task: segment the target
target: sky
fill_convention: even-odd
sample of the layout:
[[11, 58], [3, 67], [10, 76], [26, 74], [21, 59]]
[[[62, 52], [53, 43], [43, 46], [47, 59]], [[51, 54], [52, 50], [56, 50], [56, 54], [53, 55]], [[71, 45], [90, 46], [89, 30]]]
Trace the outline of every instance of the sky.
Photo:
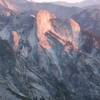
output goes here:
[[52, 2], [59, 1], [63, 1], [71, 3], [74, 3], [83, 1], [85, 0], [27, 0], [29, 1], [42, 2]]

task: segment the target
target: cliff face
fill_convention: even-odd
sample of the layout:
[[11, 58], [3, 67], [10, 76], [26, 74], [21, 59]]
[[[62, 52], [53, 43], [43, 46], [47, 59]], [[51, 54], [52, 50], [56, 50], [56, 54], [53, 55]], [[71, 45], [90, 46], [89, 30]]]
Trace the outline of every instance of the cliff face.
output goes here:
[[99, 100], [100, 96], [100, 86], [99, 82], [100, 76], [99, 72], [100, 68], [99, 69], [100, 64], [99, 62], [100, 56], [100, 52], [99, 39], [90, 32], [81, 30], [79, 24], [75, 20], [71, 19], [67, 20], [63, 20], [58, 18], [53, 14], [44, 10], [38, 12], [36, 17], [28, 16], [23, 14], [16, 16], [13, 15], [8, 17], [1, 17], [5, 21], [0, 20], [1, 24], [0, 25], [0, 77], [0, 97], [12, 100], [32, 100], [44, 98], [47, 100], [89, 100]]
[[[75, 49], [78, 49], [78, 44], [77, 42], [79, 41], [77, 41], [79, 37], [80, 29], [80, 28], [79, 24], [72, 19], [69, 21], [70, 28], [72, 29], [72, 33], [71, 31], [70, 36], [67, 35], [69, 34], [67, 29], [61, 31], [66, 31], [65, 34], [62, 34], [56, 31], [57, 29], [58, 31], [60, 27], [58, 26], [55, 31], [55, 26], [54, 28], [52, 20], [57, 18], [53, 15], [54, 14], [47, 12], [49, 11], [42, 10], [38, 12], [37, 15], [37, 19], [36, 17], [37, 21], [37, 33], [40, 44], [43, 48], [47, 48], [47, 49], [51, 47], [49, 43], [48, 42], [46, 34], [47, 34], [47, 33], [53, 37], [64, 46], [65, 46], [66, 49], [66, 44], [70, 43], [71, 44], [72, 44]], [[65, 24], [66, 26], [67, 22], [67, 20]]]
[[13, 40], [14, 48], [15, 49], [17, 49], [19, 47], [20, 39], [19, 34], [15, 31], [13, 31], [12, 34], [13, 39], [11, 40]]
[[37, 33], [40, 44], [43, 48], [50, 48], [50, 45], [47, 40], [46, 33], [50, 31], [54, 30], [52, 26], [52, 22], [51, 24], [50, 20], [53, 19], [53, 15], [51, 14], [47, 11], [44, 10], [42, 11], [43, 10], [39, 11], [36, 18], [37, 20]]

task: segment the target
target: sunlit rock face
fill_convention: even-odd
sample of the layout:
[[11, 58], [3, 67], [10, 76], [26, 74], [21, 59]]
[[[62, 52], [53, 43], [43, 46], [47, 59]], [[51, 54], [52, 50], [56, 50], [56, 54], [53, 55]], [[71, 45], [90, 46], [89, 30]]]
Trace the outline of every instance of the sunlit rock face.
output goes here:
[[0, 0], [0, 4], [6, 8], [10, 9], [14, 11], [16, 11], [16, 6], [11, 4], [9, 3], [11, 3], [10, 0]]
[[[78, 40], [77, 42], [79, 35], [80, 31], [80, 27], [79, 24], [72, 19], [69, 21], [70, 28], [71, 32], [69, 37], [67, 34], [68, 34], [66, 30], [66, 33], [64, 34], [62, 34], [56, 31], [56, 30], [60, 30], [58, 29], [55, 30], [55, 26], [53, 26], [53, 24], [52, 20], [57, 18], [51, 13], [45, 10], [40, 10], [37, 14], [36, 21], [37, 19], [37, 33], [39, 41], [39, 43], [42, 47], [47, 49], [52, 47], [49, 43], [47, 39], [46, 33], [47, 35], [47, 33], [53, 37], [57, 40], [64, 46], [65, 46], [66, 49], [68, 46], [67, 44], [71, 45], [70, 44], [74, 45], [69, 47], [73, 47], [73, 49], [78, 49]], [[69, 23], [63, 23], [67, 25]], [[57, 28], [59, 28], [58, 26]], [[67, 43], [68, 42], [70, 43]]]
[[19, 46], [20, 39], [19, 34], [15, 31], [13, 31], [12, 34], [13, 39], [14, 49], [17, 49]]
[[48, 32], [50, 30], [54, 30], [52, 26], [52, 22], [51, 24], [50, 20], [53, 19], [53, 15], [47, 11], [43, 10], [40, 10], [37, 15], [36, 20], [37, 18], [37, 33], [39, 40], [40, 43], [39, 44], [44, 48], [50, 48], [51, 47], [47, 40], [47, 38], [45, 34], [47, 33], [45, 32]]
[[[0, 6], [3, 7], [4, 13], [6, 16], [10, 16], [12, 12], [16, 13], [17, 14], [21, 11], [18, 10], [18, 6], [13, 2], [11, 1], [13, 0], [0, 0]], [[5, 9], [5, 10], [4, 11], [4, 9]]]
[[78, 39], [81, 31], [80, 26], [75, 20], [71, 19], [70, 22], [72, 28], [73, 38], [72, 37], [73, 44], [75, 49], [78, 49]]

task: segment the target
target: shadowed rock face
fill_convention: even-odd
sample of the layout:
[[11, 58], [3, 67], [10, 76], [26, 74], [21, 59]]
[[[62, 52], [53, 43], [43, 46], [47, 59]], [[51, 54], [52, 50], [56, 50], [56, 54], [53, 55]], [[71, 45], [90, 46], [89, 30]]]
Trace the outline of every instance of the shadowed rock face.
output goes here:
[[[0, 40], [0, 97], [5, 98], [7, 98], [4, 100], [40, 100], [44, 98], [44, 100], [99, 100], [100, 98], [100, 81], [99, 83], [100, 75], [99, 71], [100, 69], [100, 65], [99, 61], [100, 57], [100, 49], [98, 45], [99, 43], [99, 38], [95, 37], [90, 32], [81, 30], [79, 24], [75, 21], [73, 19], [67, 20], [63, 20], [56, 17], [50, 13], [46, 11], [42, 10], [37, 13], [37, 17], [36, 18], [32, 18], [31, 16], [24, 15], [22, 14], [16, 17], [16, 16], [3, 17], [6, 21], [8, 17], [10, 19], [9, 20], [7, 24], [5, 24], [5, 20], [3, 25], [5, 28], [0, 27], [1, 28], [0, 35], [1, 39]], [[78, 44], [78, 50], [74, 49], [76, 48]], [[14, 46], [17, 47], [17, 50], [14, 49]]]
[[90, 6], [90, 7], [75, 15], [73, 17], [80, 25], [81, 28], [88, 31], [93, 33], [99, 36], [100, 38], [100, 27], [99, 29], [100, 25], [100, 12], [99, 14], [100, 10], [100, 7], [98, 6]]

